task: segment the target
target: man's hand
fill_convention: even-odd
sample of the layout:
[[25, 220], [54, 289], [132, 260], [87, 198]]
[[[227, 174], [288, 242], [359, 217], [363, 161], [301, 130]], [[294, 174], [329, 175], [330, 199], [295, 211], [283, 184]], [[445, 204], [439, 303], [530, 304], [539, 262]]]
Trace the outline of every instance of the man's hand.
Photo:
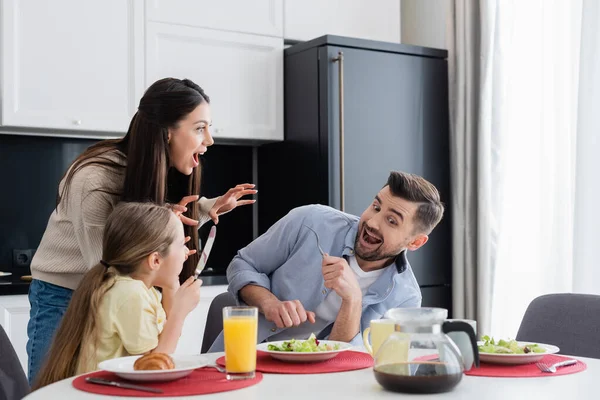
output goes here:
[[267, 320], [275, 323], [278, 328], [288, 328], [299, 325], [307, 321], [315, 324], [315, 313], [310, 311], [306, 311], [300, 301], [296, 300], [290, 301], [282, 301], [275, 299], [269, 299], [260, 307]]
[[344, 258], [330, 256], [325, 254], [323, 258], [322, 267], [322, 272], [325, 282], [325, 287], [333, 290], [341, 297], [343, 301], [348, 301], [353, 300], [362, 301], [362, 293], [355, 275]]

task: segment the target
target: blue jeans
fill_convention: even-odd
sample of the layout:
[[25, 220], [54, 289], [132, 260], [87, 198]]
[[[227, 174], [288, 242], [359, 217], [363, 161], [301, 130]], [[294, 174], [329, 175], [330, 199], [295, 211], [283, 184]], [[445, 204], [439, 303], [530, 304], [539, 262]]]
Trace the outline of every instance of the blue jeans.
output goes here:
[[33, 384], [37, 374], [42, 366], [46, 355], [49, 350], [53, 337], [67, 308], [72, 295], [73, 291], [69, 289], [38, 280], [33, 280], [30, 285], [29, 292], [29, 299], [31, 307], [29, 320], [27, 330], [28, 340], [26, 348], [28, 356], [28, 378], [30, 385]]

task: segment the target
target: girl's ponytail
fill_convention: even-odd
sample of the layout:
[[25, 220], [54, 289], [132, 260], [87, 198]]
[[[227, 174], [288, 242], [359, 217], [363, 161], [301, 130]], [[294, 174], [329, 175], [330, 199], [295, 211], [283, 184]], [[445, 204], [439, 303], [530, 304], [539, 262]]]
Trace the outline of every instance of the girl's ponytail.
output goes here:
[[96, 331], [98, 310], [103, 295], [114, 285], [117, 272], [114, 268], [105, 266], [99, 263], [85, 275], [78, 288], [74, 293], [58, 330], [53, 340], [42, 367], [32, 388], [34, 390], [63, 379], [74, 376], [76, 374], [79, 363], [86, 362], [92, 354], [82, 354], [91, 348], [86, 341], [96, 339], [97, 329]]

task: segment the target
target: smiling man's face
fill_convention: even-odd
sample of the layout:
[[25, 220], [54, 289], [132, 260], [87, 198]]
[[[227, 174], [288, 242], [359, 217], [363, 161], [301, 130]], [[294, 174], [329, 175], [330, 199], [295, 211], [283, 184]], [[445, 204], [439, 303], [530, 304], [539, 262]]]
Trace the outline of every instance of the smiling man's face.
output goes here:
[[355, 243], [355, 253], [357, 257], [365, 261], [376, 261], [391, 260], [406, 249], [415, 250], [422, 246], [427, 240], [427, 235], [418, 232], [414, 221], [414, 217], [418, 210], [419, 204], [394, 196], [389, 187], [385, 186], [375, 197], [374, 201], [363, 213], [360, 218], [358, 231]]

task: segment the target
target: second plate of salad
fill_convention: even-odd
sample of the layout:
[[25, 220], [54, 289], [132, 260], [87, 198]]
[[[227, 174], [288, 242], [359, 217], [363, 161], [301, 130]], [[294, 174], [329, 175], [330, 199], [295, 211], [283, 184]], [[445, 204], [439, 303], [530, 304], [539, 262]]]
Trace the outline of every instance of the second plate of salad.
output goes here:
[[488, 336], [484, 336], [482, 341], [478, 342], [479, 357], [482, 362], [497, 364], [504, 364], [515, 365], [533, 363], [542, 359], [545, 355], [557, 353], [560, 349], [556, 346], [541, 343], [527, 342], [511, 340], [500, 340], [496, 341]]
[[279, 341], [262, 343], [257, 346], [257, 350], [267, 353], [273, 358], [282, 361], [299, 363], [318, 362], [325, 361], [334, 358], [339, 354], [352, 348], [351, 344], [343, 342], [324, 340], [317, 340], [313, 333], [309, 339], [305, 340], [297, 340], [293, 339], [285, 341]]

